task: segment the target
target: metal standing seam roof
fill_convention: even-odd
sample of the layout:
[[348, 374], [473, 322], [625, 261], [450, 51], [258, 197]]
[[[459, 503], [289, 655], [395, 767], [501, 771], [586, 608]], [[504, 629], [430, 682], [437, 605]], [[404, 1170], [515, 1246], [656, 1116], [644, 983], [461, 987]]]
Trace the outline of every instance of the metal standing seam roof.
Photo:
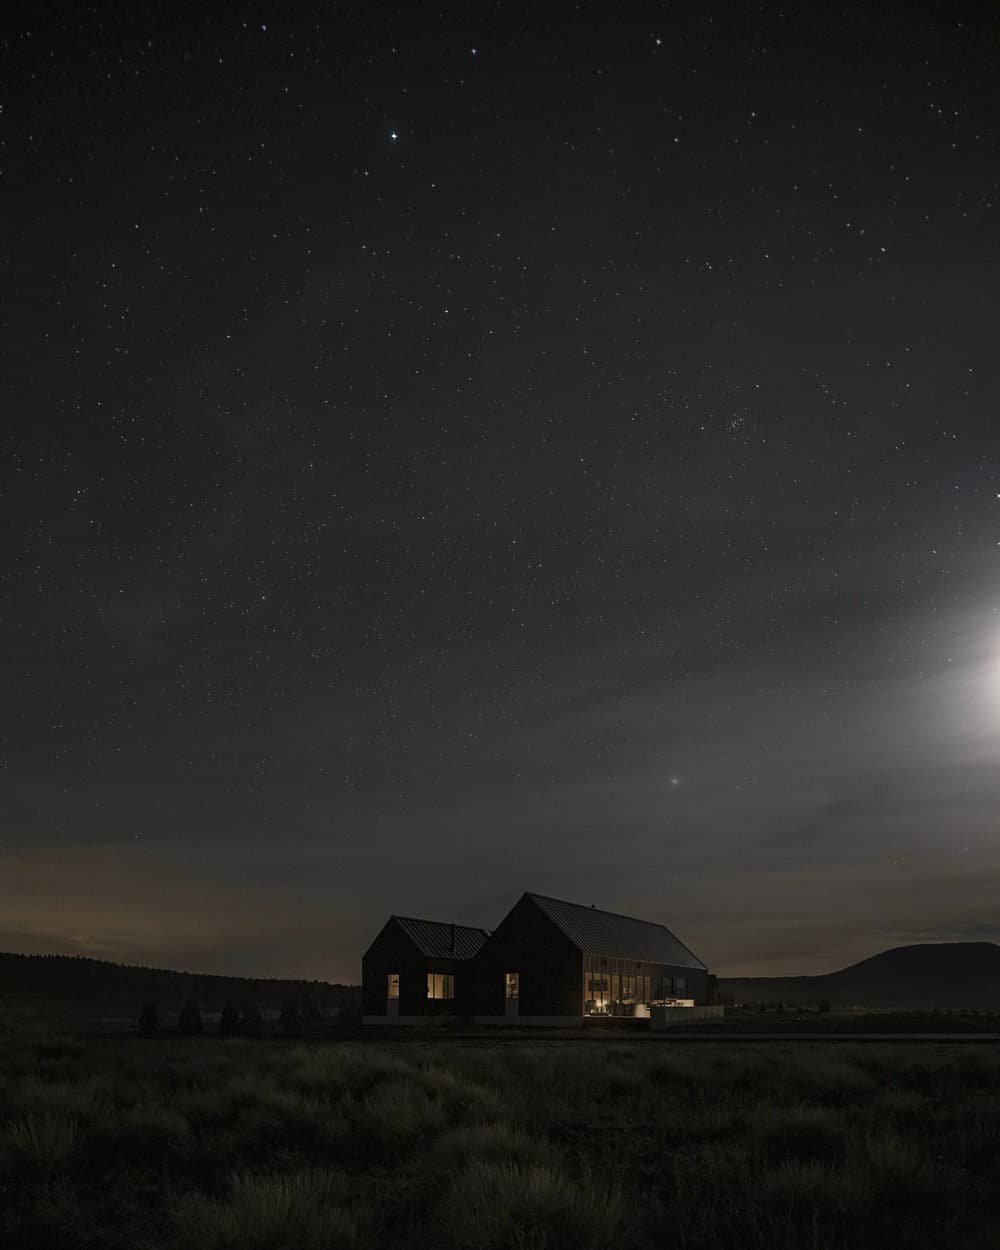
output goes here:
[[485, 930], [461, 925], [397, 916], [393, 918], [426, 957], [470, 959], [479, 951], [489, 935]]
[[595, 908], [529, 893], [525, 896], [531, 899], [582, 952], [599, 956], [657, 963], [701, 970], [708, 970], [665, 926], [600, 910]]

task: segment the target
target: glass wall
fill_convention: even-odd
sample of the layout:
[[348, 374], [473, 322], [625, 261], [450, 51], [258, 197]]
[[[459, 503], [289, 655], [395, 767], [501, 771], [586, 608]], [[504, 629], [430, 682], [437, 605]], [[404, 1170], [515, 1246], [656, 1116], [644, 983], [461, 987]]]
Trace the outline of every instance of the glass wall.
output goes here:
[[644, 1004], [682, 994], [686, 986], [686, 978], [662, 975], [660, 966], [644, 962], [591, 956], [585, 956], [583, 976], [583, 1014], [596, 1015], [629, 1015], [637, 1004]]

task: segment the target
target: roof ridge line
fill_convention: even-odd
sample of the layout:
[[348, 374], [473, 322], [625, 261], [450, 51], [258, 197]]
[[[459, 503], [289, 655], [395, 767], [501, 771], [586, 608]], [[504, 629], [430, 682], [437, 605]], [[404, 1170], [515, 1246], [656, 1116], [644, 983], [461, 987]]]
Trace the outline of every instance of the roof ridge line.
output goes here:
[[460, 924], [459, 922], [431, 920], [430, 919], [413, 916], [406, 916], [396, 913], [392, 913], [389, 918], [391, 919], [412, 921], [416, 923], [440, 925], [447, 927], [453, 925], [457, 928], [467, 929], [474, 932], [489, 934], [491, 931], [479, 926]]
[[547, 896], [532, 892], [526, 892], [529, 897], [539, 898], [579, 908], [585, 911], [596, 911], [603, 914], [639, 923], [653, 925], [665, 929], [674, 936], [667, 926], [660, 922], [648, 920], [623, 913], [617, 913], [591, 905], [577, 903], [570, 900], [562, 899], [552, 896]]

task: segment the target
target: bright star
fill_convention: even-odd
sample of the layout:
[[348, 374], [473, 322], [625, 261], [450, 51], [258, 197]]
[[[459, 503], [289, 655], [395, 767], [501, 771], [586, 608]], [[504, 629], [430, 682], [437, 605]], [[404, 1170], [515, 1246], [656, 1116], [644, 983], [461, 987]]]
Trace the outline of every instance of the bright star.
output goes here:
[[392, 141], [396, 141], [399, 137], [398, 133], [394, 131], [391, 131], [389, 136]]

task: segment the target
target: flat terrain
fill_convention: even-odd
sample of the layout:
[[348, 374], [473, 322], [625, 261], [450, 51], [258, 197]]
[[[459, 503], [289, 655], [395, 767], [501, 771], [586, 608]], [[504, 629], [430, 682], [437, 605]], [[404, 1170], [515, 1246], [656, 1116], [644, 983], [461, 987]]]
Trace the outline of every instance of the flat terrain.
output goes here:
[[849, 1250], [872, 1247], [995, 1250], [1000, 1216], [994, 1165], [1000, 1151], [1000, 1046], [980, 1040], [911, 1042], [766, 1040], [686, 1041], [609, 1036], [555, 1040], [506, 1037], [286, 1040], [61, 1037], [9, 1035], [0, 1046], [0, 1236], [4, 1247], [238, 1250], [369, 1248], [475, 1250], [687, 1247]]

